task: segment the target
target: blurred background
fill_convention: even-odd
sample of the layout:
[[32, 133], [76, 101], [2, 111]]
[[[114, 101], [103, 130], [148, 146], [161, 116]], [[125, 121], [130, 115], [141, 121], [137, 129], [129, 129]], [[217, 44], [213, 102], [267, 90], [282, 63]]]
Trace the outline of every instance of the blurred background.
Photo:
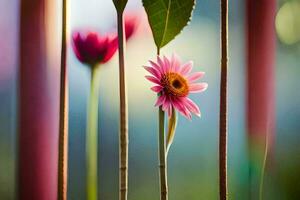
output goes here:
[[[207, 75], [202, 79], [210, 85], [206, 92], [191, 97], [200, 107], [202, 114], [201, 118], [194, 117], [191, 122], [180, 116], [175, 138], [168, 157], [168, 171], [170, 199], [174, 200], [199, 199], [218, 199], [218, 129], [220, 58], [219, 22], [219, 0], [198, 0], [192, 21], [179, 36], [162, 50], [162, 54], [169, 55], [174, 52], [180, 55], [183, 61], [193, 60], [195, 65], [194, 71], [205, 71]], [[300, 0], [279, 0], [277, 6], [274, 27], [276, 31], [276, 70], [275, 74], [276, 114], [275, 140], [271, 150], [266, 172], [264, 188], [264, 199], [293, 200], [300, 199], [300, 91]], [[129, 0], [128, 11], [137, 12], [142, 15], [138, 33], [127, 43], [127, 72], [129, 103], [129, 200], [151, 200], [159, 198], [158, 176], [157, 127], [157, 110], [154, 106], [156, 95], [148, 89], [152, 86], [144, 77], [147, 73], [142, 67], [150, 59], [155, 58], [155, 47], [140, 0]], [[0, 199], [7, 200], [16, 198], [16, 183], [18, 100], [18, 44], [19, 2], [15, 0], [0, 0], [0, 176]], [[229, 14], [229, 140], [228, 159], [229, 191], [231, 199], [248, 199], [249, 175], [249, 165], [247, 149], [246, 110], [246, 97], [245, 2], [240, 0], [231, 0]], [[109, 63], [101, 66], [99, 121], [99, 189], [100, 199], [113, 200], [118, 198], [118, 125], [119, 121], [118, 72], [118, 63], [116, 55]], [[69, 200], [85, 199], [85, 140], [86, 112], [90, 73], [89, 68], [78, 61], [70, 45], [68, 57], [70, 94], [69, 115]], [[116, 28], [116, 13], [111, 0], [71, 0], [69, 7], [70, 32], [87, 28], [103, 33], [110, 32]], [[58, 0], [52, 8], [53, 18], [49, 19], [49, 52], [53, 52], [53, 60], [58, 60], [59, 53], [60, 19], [60, 2]], [[58, 81], [49, 86], [53, 92], [50, 99], [58, 99], [59, 67], [49, 68], [49, 79]]]

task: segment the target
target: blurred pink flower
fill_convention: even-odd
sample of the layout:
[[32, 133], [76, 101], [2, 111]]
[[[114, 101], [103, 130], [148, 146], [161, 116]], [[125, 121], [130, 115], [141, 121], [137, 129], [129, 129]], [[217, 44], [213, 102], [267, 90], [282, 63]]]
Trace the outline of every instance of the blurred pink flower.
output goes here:
[[205, 91], [209, 85], [206, 83], [196, 83], [194, 82], [203, 77], [205, 73], [201, 72], [190, 73], [193, 67], [193, 63], [191, 60], [187, 63], [182, 65], [178, 57], [174, 53], [170, 60], [168, 57], [157, 57], [157, 62], [149, 61], [151, 66], [145, 66], [145, 69], [153, 76], [145, 76], [147, 79], [156, 84], [150, 89], [159, 94], [159, 96], [155, 105], [156, 106], [162, 106], [162, 109], [167, 112], [169, 117], [171, 116], [172, 112], [172, 108], [177, 110], [184, 116], [189, 119], [191, 119], [191, 112], [200, 117], [200, 108], [187, 96], [191, 93], [197, 93]]
[[139, 21], [138, 17], [140, 16], [133, 14], [126, 14], [125, 17], [125, 32], [126, 40], [130, 39], [135, 33], [137, 29]]
[[[72, 36], [73, 41], [72, 45], [76, 56], [82, 63], [87, 64], [91, 66], [95, 66], [96, 64], [108, 62], [114, 55], [118, 48], [118, 40], [117, 33], [112, 33], [104, 35], [97, 34], [96, 32], [88, 32], [86, 33], [74, 32], [73, 37]], [[137, 16], [133, 15], [127, 15], [125, 18], [125, 30], [126, 40], [132, 37], [136, 31], [137, 27]]]
[[73, 48], [77, 58], [83, 63], [93, 66], [99, 63], [105, 63], [110, 60], [115, 53], [118, 47], [118, 43], [117, 36], [116, 34], [110, 34], [102, 36], [94, 32], [90, 32], [85, 35], [82, 34], [78, 32], [73, 33]]

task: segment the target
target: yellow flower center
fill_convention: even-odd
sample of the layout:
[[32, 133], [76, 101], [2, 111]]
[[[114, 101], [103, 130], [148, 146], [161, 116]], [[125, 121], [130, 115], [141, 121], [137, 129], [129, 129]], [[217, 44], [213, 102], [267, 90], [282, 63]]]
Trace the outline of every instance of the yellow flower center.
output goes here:
[[178, 97], [183, 97], [188, 95], [189, 91], [188, 83], [186, 79], [181, 75], [177, 73], [172, 72], [164, 75], [161, 80], [164, 90], [167, 94], [172, 95]]

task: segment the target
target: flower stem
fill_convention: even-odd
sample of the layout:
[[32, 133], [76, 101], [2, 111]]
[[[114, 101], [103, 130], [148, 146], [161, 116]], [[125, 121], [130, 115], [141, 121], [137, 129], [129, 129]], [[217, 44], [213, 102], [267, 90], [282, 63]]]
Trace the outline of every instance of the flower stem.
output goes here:
[[[159, 153], [159, 165], [160, 189], [160, 199], [163, 200], [168, 200], [168, 193], [167, 174], [167, 157], [166, 152], [165, 133], [165, 114], [163, 110], [161, 105], [159, 108]], [[160, 53], [160, 49], [158, 46], [157, 50], [157, 54], [159, 57]]]
[[267, 127], [265, 137], [265, 144], [263, 160], [262, 164], [261, 173], [259, 189], [259, 200], [262, 200], [263, 198], [263, 191], [264, 181], [266, 166], [268, 154], [269, 146], [269, 126], [270, 126], [269, 124], [270, 116], [267, 121]]
[[87, 200], [97, 200], [98, 176], [97, 168], [98, 142], [98, 94], [99, 88], [98, 73], [97, 75], [98, 68], [94, 66], [93, 68], [92, 66], [91, 77], [90, 94], [88, 107], [87, 126], [86, 141], [87, 175]]
[[228, 46], [228, 0], [221, 0], [221, 65], [220, 100], [220, 115], [219, 140], [219, 184], [220, 200], [225, 200], [228, 198], [227, 177], [227, 139], [228, 135], [227, 130], [227, 78]]
[[120, 100], [120, 121], [119, 152], [119, 176], [120, 174], [119, 183], [120, 190], [119, 197], [120, 200], [127, 200], [128, 189], [128, 124], [127, 101], [126, 91], [125, 68], [125, 38], [123, 12], [118, 11], [117, 18], [118, 16], [118, 31], [119, 53], [119, 78]]
[[168, 200], [168, 194], [167, 175], [167, 163], [166, 154], [165, 135], [165, 115], [161, 105], [159, 108], [159, 158], [160, 180], [160, 184], [161, 200]]
[[68, 152], [68, 86], [67, 63], [67, 0], [62, 0], [62, 33], [61, 56], [61, 64], [60, 87], [60, 96], [59, 131], [59, 139], [58, 172], [58, 200], [67, 200], [67, 184]]

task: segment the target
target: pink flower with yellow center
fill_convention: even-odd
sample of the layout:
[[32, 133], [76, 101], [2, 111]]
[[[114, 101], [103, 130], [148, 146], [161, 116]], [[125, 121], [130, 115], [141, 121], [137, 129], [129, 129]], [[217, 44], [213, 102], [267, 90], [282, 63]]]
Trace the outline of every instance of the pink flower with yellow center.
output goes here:
[[184, 116], [189, 119], [191, 119], [191, 112], [200, 117], [200, 108], [187, 96], [191, 93], [198, 93], [202, 92], [206, 90], [209, 84], [203, 82], [197, 83], [196, 81], [203, 77], [205, 73], [203, 72], [197, 72], [191, 73], [193, 67], [193, 63], [192, 61], [182, 64], [177, 56], [173, 54], [173, 55], [170, 59], [164, 56], [163, 57], [157, 56], [157, 62], [149, 61], [150, 66], [145, 66], [145, 69], [153, 76], [145, 76], [148, 80], [155, 84], [151, 89], [158, 94], [158, 98], [155, 106], [162, 106], [163, 111], [167, 112], [169, 117], [172, 115], [172, 110], [174, 109], [180, 112]]

